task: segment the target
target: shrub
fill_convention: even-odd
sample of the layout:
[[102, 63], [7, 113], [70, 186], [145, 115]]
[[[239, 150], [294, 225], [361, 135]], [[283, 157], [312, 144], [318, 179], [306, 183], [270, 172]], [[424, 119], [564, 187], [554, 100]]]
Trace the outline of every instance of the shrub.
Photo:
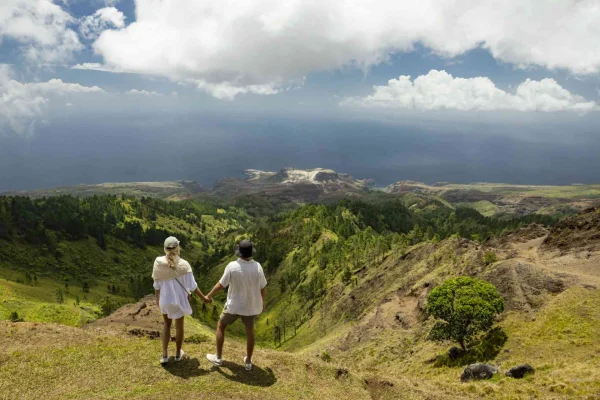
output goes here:
[[496, 262], [497, 261], [497, 257], [495, 253], [491, 251], [488, 251], [484, 254], [483, 261], [486, 266], [488, 266]]
[[211, 339], [210, 338], [207, 334], [197, 333], [199, 334], [194, 334], [184, 339], [184, 342], [197, 344], [207, 342]]
[[23, 319], [19, 317], [18, 313], [16, 311], [12, 311], [14, 312], [11, 312], [10, 317], [9, 316], [10, 321], [15, 322], [22, 322], [23, 320]]
[[495, 316], [504, 310], [504, 301], [494, 286], [488, 282], [468, 277], [459, 277], [446, 281], [430, 293], [428, 297], [426, 311], [438, 320], [429, 334], [429, 339], [436, 341], [452, 340], [458, 342], [464, 351], [468, 350], [465, 343], [481, 332], [489, 331], [493, 324]]
[[352, 279], [352, 273], [348, 267], [349, 266], [346, 266], [343, 271], [342, 276], [342, 280], [346, 285], [350, 283]]
[[331, 362], [331, 358], [330, 354], [326, 351], [321, 354], [321, 359], [326, 362]]

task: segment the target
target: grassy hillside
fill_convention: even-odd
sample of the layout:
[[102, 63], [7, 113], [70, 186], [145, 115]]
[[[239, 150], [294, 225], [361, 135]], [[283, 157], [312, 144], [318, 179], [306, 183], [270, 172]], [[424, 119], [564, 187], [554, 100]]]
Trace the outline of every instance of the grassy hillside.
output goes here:
[[243, 211], [231, 207], [224, 209], [210, 203], [188, 202], [169, 203], [156, 199], [107, 196], [80, 199], [65, 196], [46, 199], [31, 200], [27, 198], [0, 197], [0, 319], [10, 319], [15, 311], [19, 318], [28, 321], [56, 322], [73, 326], [80, 326], [110, 312], [120, 305], [136, 300], [145, 294], [153, 292], [151, 275], [154, 258], [163, 254], [162, 242], [168, 235], [175, 235], [183, 242], [183, 255], [194, 267], [197, 274], [202, 274], [204, 265], [218, 261], [226, 254], [231, 254], [237, 232], [243, 230], [248, 218]]
[[30, 323], [15, 324], [0, 322], [0, 375], [1, 399], [34, 399], [38, 398], [53, 399], [125, 398], [132, 399], [196, 398], [211, 399], [291, 399], [338, 398], [349, 396], [354, 399], [369, 399], [369, 393], [359, 378], [351, 374], [338, 377], [337, 368], [318, 360], [311, 360], [277, 351], [258, 350], [255, 356], [255, 368], [250, 372], [245, 371], [241, 363], [244, 347], [230, 339], [224, 348], [228, 358], [221, 369], [212, 369], [203, 356], [214, 349], [212, 343], [186, 343], [184, 348], [190, 359], [177, 363], [172, 361], [164, 368], [158, 365], [160, 341], [100, 334], [57, 325], [37, 325]]
[[[509, 312], [498, 325], [507, 339], [500, 335], [484, 344], [494, 356], [494, 363], [500, 363], [501, 373], [489, 381], [465, 383], [458, 381], [463, 366], [445, 366], [437, 361], [443, 360], [446, 347], [424, 340], [423, 332], [389, 328], [382, 329], [379, 337], [356, 343], [351, 349], [331, 348], [332, 338], [346, 335], [346, 330], [333, 331], [325, 338], [295, 354], [271, 350], [258, 350], [255, 356], [255, 369], [251, 372], [244, 371], [241, 362], [244, 352], [244, 345], [230, 338], [225, 345], [226, 361], [221, 369], [212, 368], [203, 355], [214, 350], [212, 341], [200, 343], [185, 343], [184, 347], [190, 359], [181, 363], [172, 362], [165, 368], [158, 366], [157, 357], [160, 353], [160, 341], [118, 336], [51, 324], [17, 323], [0, 322], [0, 365], [1, 399], [32, 399], [42, 397], [49, 399], [119, 398], [146, 399], [177, 397], [275, 399], [351, 398], [356, 399], [527, 399], [532, 398], [555, 399], [573, 398], [594, 399], [600, 390], [599, 359], [600, 348], [596, 339], [600, 331], [600, 291], [581, 288], [572, 288], [557, 296], [532, 319], [518, 312]], [[524, 362], [534, 365], [538, 371], [522, 381], [506, 377], [502, 374], [508, 367]], [[331, 361], [325, 362], [315, 355], [315, 349], [329, 349]]]

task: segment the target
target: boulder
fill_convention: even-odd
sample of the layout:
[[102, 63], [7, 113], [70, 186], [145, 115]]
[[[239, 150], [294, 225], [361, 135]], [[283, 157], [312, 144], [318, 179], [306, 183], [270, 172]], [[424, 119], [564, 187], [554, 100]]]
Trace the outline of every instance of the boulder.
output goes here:
[[533, 367], [528, 364], [523, 364], [512, 368], [508, 371], [507, 371], [505, 375], [509, 377], [514, 377], [512, 378], [520, 379], [529, 374], [531, 374], [535, 373], [535, 369]]
[[478, 364], [472, 364], [466, 367], [463, 372], [461, 376], [461, 381], [466, 382], [472, 380], [478, 380], [489, 379], [498, 372], [498, 368], [490, 364], [476, 363]]
[[448, 354], [448, 355], [451, 360], [455, 360], [459, 358], [461, 354], [461, 350], [457, 347], [453, 347], [449, 349]]

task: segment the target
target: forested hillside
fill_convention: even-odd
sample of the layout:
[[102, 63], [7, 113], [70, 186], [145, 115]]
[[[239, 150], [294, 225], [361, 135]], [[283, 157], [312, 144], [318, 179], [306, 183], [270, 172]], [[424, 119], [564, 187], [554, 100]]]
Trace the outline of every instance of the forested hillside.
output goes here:
[[25, 197], [0, 197], [0, 278], [6, 279], [1, 294], [3, 301], [0, 305], [0, 313], [3, 318], [15, 317], [14, 312], [27, 320], [48, 320], [79, 325], [114, 310], [118, 305], [135, 300], [153, 291], [151, 276], [152, 264], [155, 257], [163, 254], [162, 243], [169, 234], [177, 236], [185, 249], [185, 255], [197, 271], [231, 253], [235, 235], [244, 230], [249, 221], [245, 213], [233, 207], [222, 209], [215, 204], [193, 201], [171, 202], [150, 198], [104, 195], [81, 198], [66, 196], [43, 198], [33, 200]]
[[[552, 225], [556, 220], [548, 216], [535, 215], [501, 220], [483, 216], [473, 209], [463, 208], [452, 210], [440, 204], [410, 211], [400, 200], [375, 204], [353, 200], [343, 200], [330, 204], [312, 204], [262, 220], [257, 219], [250, 230], [249, 235], [257, 245], [256, 259], [262, 262], [270, 282], [267, 303], [267, 313], [261, 317], [258, 324], [259, 338], [266, 344], [278, 346], [283, 343], [317, 312], [322, 310], [325, 297], [332, 292], [345, 287], [351, 290], [368, 269], [376, 271], [388, 256], [401, 257], [409, 249], [421, 243], [435, 243], [452, 236], [483, 241], [502, 233], [533, 222]], [[220, 276], [229, 257], [217, 266], [209, 265], [200, 278], [202, 288], [209, 289]], [[331, 323], [337, 322], [341, 315], [337, 315]], [[218, 299], [224, 300], [224, 293]], [[214, 323], [207, 317], [207, 322]]]

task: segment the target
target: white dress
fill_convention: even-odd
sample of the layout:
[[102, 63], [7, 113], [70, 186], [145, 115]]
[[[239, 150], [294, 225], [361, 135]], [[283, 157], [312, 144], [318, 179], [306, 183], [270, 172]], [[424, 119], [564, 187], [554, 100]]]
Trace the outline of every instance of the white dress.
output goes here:
[[159, 304], [162, 313], [167, 315], [169, 319], [178, 319], [186, 315], [192, 315], [192, 310], [188, 299], [188, 295], [182, 285], [191, 292], [197, 289], [197, 284], [192, 273], [190, 272], [177, 278], [181, 284], [178, 283], [175, 279], [154, 282], [154, 290], [160, 290]]

